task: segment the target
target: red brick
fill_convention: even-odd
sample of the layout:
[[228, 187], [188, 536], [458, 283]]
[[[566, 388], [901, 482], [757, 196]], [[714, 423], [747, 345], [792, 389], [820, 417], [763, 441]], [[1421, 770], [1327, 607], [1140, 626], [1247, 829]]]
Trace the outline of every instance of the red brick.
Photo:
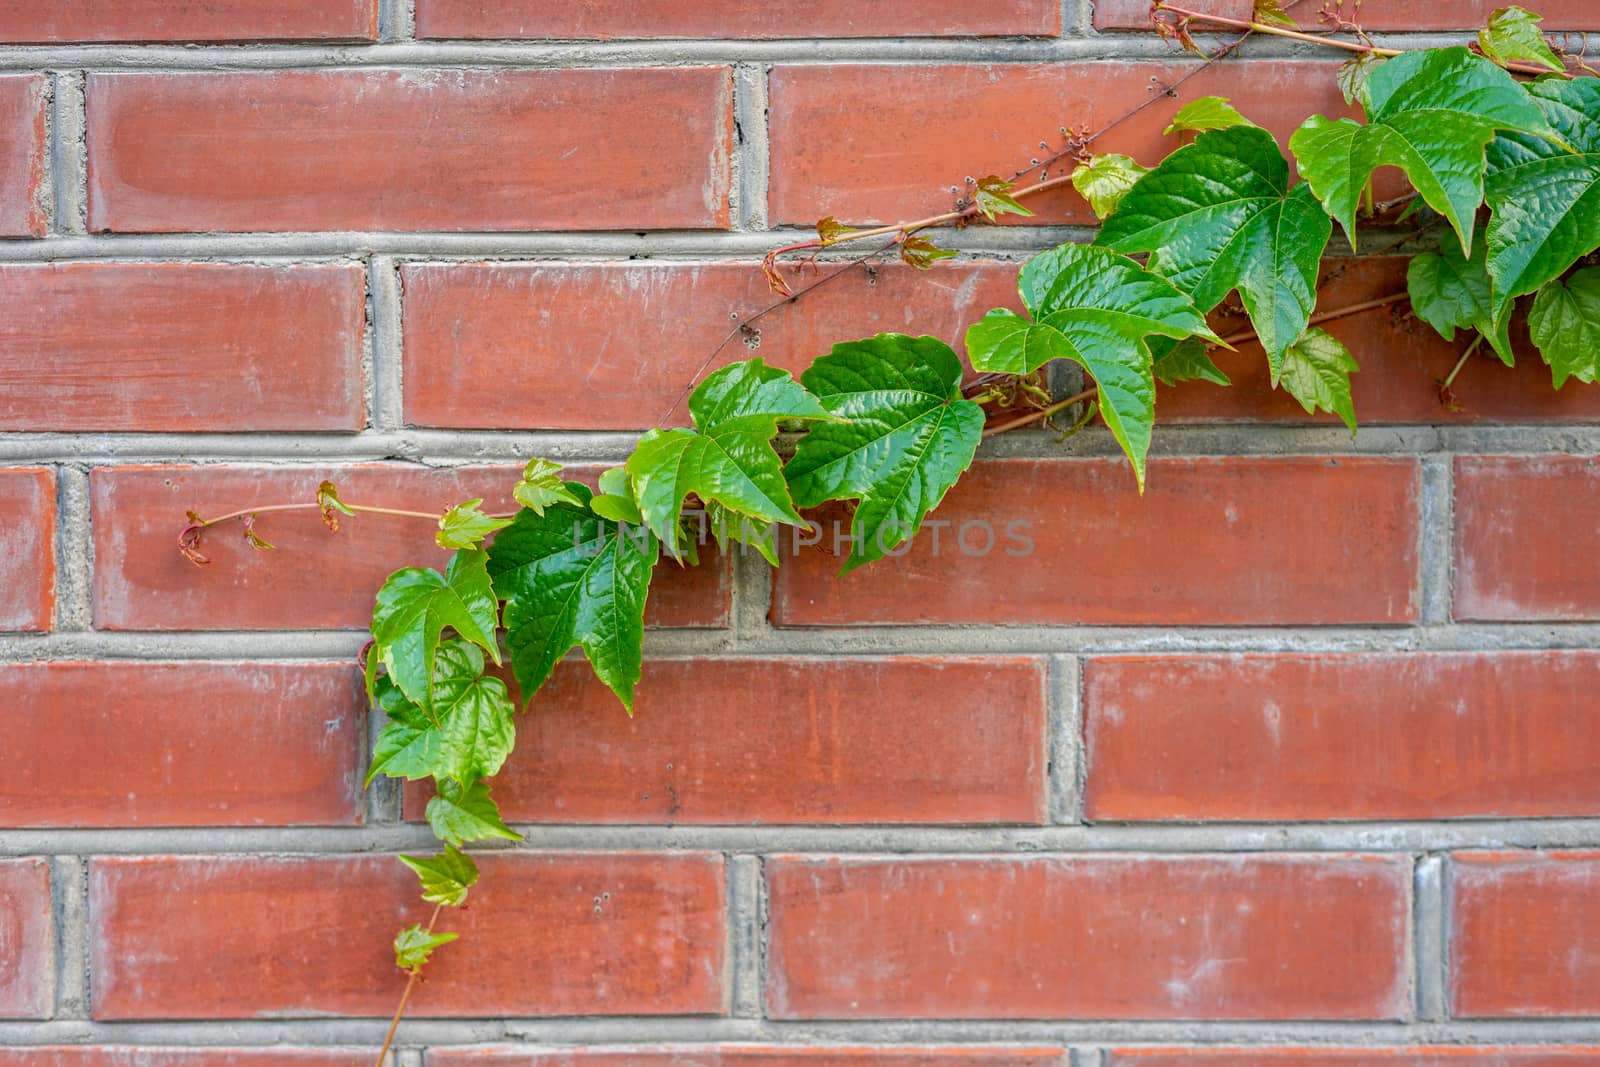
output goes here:
[[1263, 1049], [1237, 1048], [1141, 1049], [1111, 1050], [1107, 1067], [1201, 1067], [1205, 1065], [1225, 1065], [1229, 1067], [1395, 1067], [1593, 1067], [1600, 1062], [1600, 1047], [1551, 1047], [1529, 1048], [1445, 1046], [1437, 1047], [1381, 1048], [1307, 1048]]
[[[750, 313], [772, 302], [770, 289], [755, 263], [684, 265], [638, 264], [560, 265], [464, 264], [409, 265], [403, 269], [406, 403], [406, 421], [425, 426], [515, 428], [642, 429], [686, 418], [684, 404], [665, 410], [690, 385], [730, 328], [730, 313]], [[974, 263], [922, 272], [895, 266], [844, 278], [760, 321], [759, 357], [798, 373], [836, 342], [888, 331], [938, 335], [957, 347], [966, 326], [997, 305], [1017, 306], [1016, 264]], [[548, 387], [552, 379], [572, 382], [594, 403], [574, 405], [568, 392]], [[734, 340], [707, 370], [753, 354]]]
[[[906, 554], [838, 578], [829, 518], [820, 545], [787, 560], [776, 573], [772, 620], [780, 626], [900, 623], [1203, 625], [1399, 623], [1416, 619], [1417, 466], [1410, 460], [1362, 458], [1234, 458], [1152, 459], [1146, 493], [1140, 498], [1126, 463], [1120, 460], [993, 460], [976, 463], [930, 520], [944, 523], [937, 546], [927, 526]], [[958, 549], [964, 523], [979, 523], [964, 534], [972, 555]], [[1183, 530], [1183, 551], [1173, 551], [1176, 530]]]
[[48, 184], [46, 138], [46, 119], [49, 79], [44, 74], [0, 75], [0, 236], [43, 236], [48, 228], [44, 200]]
[[[564, 664], [539, 698], [539, 713], [518, 720], [518, 751], [494, 787], [507, 817], [519, 822], [747, 824], [820, 823], [1040, 823], [1044, 817], [1045, 715], [1044, 674], [1038, 661], [990, 658], [949, 661], [895, 656], [887, 659], [702, 659], [646, 662], [633, 719], [622, 718], [615, 699], [584, 664]], [[428, 793], [414, 790], [407, 808], [418, 818]]]
[[[771, 215], [775, 223], [812, 224], [828, 214], [846, 221], [895, 221], [948, 210], [965, 176], [1008, 174], [1061, 148], [1060, 127], [1100, 129], [1150, 98], [1158, 83], [1169, 84], [1196, 68], [1191, 61], [967, 65], [816, 65], [775, 67], [771, 75]], [[1121, 151], [1150, 166], [1179, 145], [1176, 138], [1161, 133], [1178, 107], [1196, 97], [1219, 93], [1236, 99], [1246, 114], [1271, 130], [1285, 146], [1289, 135], [1310, 114], [1342, 115], [1349, 112], [1335, 82], [1336, 61], [1295, 61], [1253, 64], [1219, 63], [1184, 82], [1174, 98], [1152, 105], [1093, 144], [1094, 152]], [[1077, 192], [1063, 188], [1028, 200], [1037, 222], [1096, 222]]]
[[1454, 1015], [1467, 1017], [1600, 1015], [1600, 915], [1593, 906], [1600, 883], [1600, 853], [1507, 853], [1455, 855], [1449, 878], [1451, 898], [1450, 993]]
[[87, 82], [90, 225], [96, 231], [520, 230], [726, 228], [731, 131], [731, 73], [725, 68], [486, 71], [314, 71], [208, 74], [91, 74]]
[[1526, 457], [1458, 457], [1455, 461], [1455, 618], [1463, 620], [1600, 620], [1600, 574], [1593, 562], [1600, 557], [1600, 527], [1593, 504], [1600, 489], [1600, 458], [1549, 455]]
[[267, 5], [255, 0], [206, 0], [176, 4], [168, 0], [0, 0], [0, 42], [236, 41], [307, 39], [376, 39], [377, 13], [375, 0], [275, 0]]
[[767, 861], [770, 912], [767, 1005], [776, 1018], [1067, 1018], [1344, 1019], [1400, 1017], [1407, 1007], [1406, 953], [1409, 864], [1388, 858], [1193, 858], [853, 859], [788, 857]]
[[419, 0], [416, 15], [418, 36], [426, 38], [537, 38], [588, 39], [674, 37], [761, 39], [792, 37], [887, 37], [1009, 35], [1054, 35], [1061, 30], [1060, 8], [1056, 0], [1002, 0], [986, 5], [973, 5], [960, 0], [882, 0], [866, 5], [847, 0], [821, 0], [801, 5], [777, 5], [758, 0], [680, 0], [642, 5], [634, 0], [590, 0], [583, 4], [530, 6], [517, 0]]
[[[1500, 0], [1365, 0], [1332, 0], [1322, 5], [1305, 0], [1297, 5], [1288, 4], [1288, 14], [1305, 29], [1326, 29], [1330, 24], [1318, 18], [1322, 7], [1338, 13], [1341, 19], [1358, 23], [1367, 30], [1415, 31], [1432, 30], [1472, 30], [1484, 25], [1492, 11], [1506, 5]], [[1094, 25], [1100, 29], [1151, 29], [1149, 0], [1095, 0]], [[1535, 7], [1549, 29], [1584, 29], [1600, 25], [1588, 0], [1546, 0]], [[1181, 6], [1194, 10], [1244, 21], [1252, 17], [1252, 0], [1191, 0]], [[1196, 22], [1193, 28], [1226, 30]]]
[[[95, 621], [98, 628], [128, 630], [365, 628], [370, 622], [373, 599], [388, 574], [405, 565], [445, 566], [449, 554], [434, 545], [435, 525], [425, 520], [374, 516], [344, 517], [339, 534], [330, 533], [314, 510], [261, 516], [256, 528], [278, 551], [256, 553], [243, 542], [240, 526], [230, 522], [208, 530], [201, 550], [214, 562], [198, 568], [178, 552], [176, 539], [189, 509], [211, 516], [254, 504], [313, 501], [320, 481], [332, 478], [348, 502], [439, 512], [464, 499], [484, 498], [486, 510], [513, 510], [510, 492], [521, 470], [516, 466], [425, 468], [386, 464], [361, 464], [338, 468], [285, 468], [160, 466], [95, 469], [91, 475], [96, 553]], [[721, 626], [727, 622], [730, 583], [727, 563], [712, 553], [699, 568], [660, 567], [653, 587], [647, 620], [656, 625]]]
[[1600, 731], [1591, 696], [1600, 686], [1600, 654], [1541, 653], [1103, 658], [1091, 660], [1086, 671], [1087, 811], [1096, 820], [1278, 820], [1586, 816], [1600, 814]]
[[709, 1046], [664, 1046], [656, 1048], [632, 1046], [622, 1050], [598, 1047], [567, 1051], [531, 1052], [508, 1048], [431, 1049], [428, 1054], [429, 1067], [493, 1067], [519, 1065], [526, 1067], [673, 1067], [816, 1067], [823, 1064], [838, 1064], [847, 1067], [1055, 1067], [1064, 1066], [1066, 1051], [1061, 1048], [994, 1048], [972, 1047], [920, 1048]]
[[87, 430], [134, 431], [355, 430], [364, 424], [361, 370], [365, 291], [361, 268], [351, 265], [273, 267], [225, 264], [77, 263], [0, 266], [0, 430], [47, 431]]
[[0, 469], [0, 630], [40, 631], [50, 629], [54, 603], [54, 548], [56, 494], [54, 478], [48, 470], [33, 468]]
[[54, 1006], [55, 955], [49, 866], [42, 858], [0, 860], [0, 946], [4, 946], [5, 966], [0, 968], [0, 1018], [45, 1018], [52, 1013]]
[[345, 1048], [337, 1052], [311, 1049], [271, 1048], [194, 1049], [166, 1047], [80, 1046], [0, 1048], [0, 1067], [349, 1067], [354, 1059], [371, 1060], [377, 1051]]
[[[430, 908], [418, 901], [415, 877], [388, 856], [285, 858], [235, 857], [144, 857], [94, 860], [89, 871], [94, 1019], [274, 1018], [321, 1015], [388, 1016], [404, 982], [393, 961], [392, 938], [399, 927], [426, 920]], [[461, 940], [438, 953], [408, 1012], [412, 1017], [718, 1013], [723, 1002], [724, 904], [722, 858], [703, 854], [565, 854], [481, 855], [482, 878], [467, 910], [444, 913], [437, 928], [461, 933]]]
[[[1355, 413], [1362, 424], [1405, 423], [1600, 422], [1600, 389], [1577, 383], [1553, 390], [1550, 370], [1519, 329], [1517, 367], [1508, 368], [1487, 351], [1468, 360], [1450, 389], [1459, 410], [1452, 411], [1441, 402], [1437, 383], [1447, 377], [1465, 349], [1468, 337], [1459, 331], [1454, 341], [1445, 341], [1431, 327], [1412, 316], [1405, 302], [1326, 322], [1322, 327], [1345, 343], [1363, 369], [1351, 378]], [[1245, 343], [1236, 352], [1216, 351], [1212, 356], [1234, 383], [1225, 389], [1199, 381], [1158, 388], [1157, 413], [1163, 424], [1261, 421], [1338, 424], [1336, 415], [1310, 415], [1282, 389], [1273, 389], [1264, 354], [1257, 343]], [[1318, 297], [1319, 314], [1405, 291], [1408, 257], [1384, 256], [1366, 260], [1329, 260], [1324, 267], [1324, 282]], [[1218, 320], [1222, 334], [1249, 328], [1247, 321]]]
[[8, 745], [0, 752], [0, 826], [209, 826], [319, 824], [352, 824], [360, 821], [360, 780], [357, 769], [363, 759], [365, 718], [358, 674], [352, 665], [51, 662], [0, 666], [0, 690], [7, 694]]

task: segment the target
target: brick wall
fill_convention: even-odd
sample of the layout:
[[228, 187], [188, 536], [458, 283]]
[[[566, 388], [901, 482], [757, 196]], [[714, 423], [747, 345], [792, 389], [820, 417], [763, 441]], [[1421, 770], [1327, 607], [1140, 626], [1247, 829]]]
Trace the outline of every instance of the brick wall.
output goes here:
[[[401, 988], [387, 940], [422, 911], [392, 851], [429, 847], [414, 796], [359, 785], [372, 732], [353, 663], [376, 586], [393, 566], [441, 559], [424, 526], [356, 518], [331, 537], [312, 515], [262, 520], [277, 553], [255, 554], [221, 530], [201, 571], [173, 545], [183, 512], [308, 496], [328, 476], [354, 497], [431, 510], [473, 495], [504, 502], [517, 461], [538, 453], [584, 468], [618, 460], [682, 390], [731, 321], [768, 300], [755, 261], [824, 213], [867, 222], [943, 209], [966, 175], [1015, 169], [1066, 126], [1097, 126], [1154, 95], [1158, 102], [1096, 146], [1154, 158], [1169, 113], [1193, 95], [1223, 92], [1281, 135], [1309, 112], [1341, 108], [1329, 58], [1265, 43], [1159, 97], [1187, 64], [1143, 29], [1146, 0], [587, 0], [0, 0], [0, 640], [0, 1067], [321, 1067], [365, 1061]], [[1550, 390], [1543, 366], [1471, 362], [1446, 413], [1433, 391], [1460, 348], [1383, 309], [1332, 325], [1359, 357], [1357, 439], [1268, 391], [1258, 351], [1222, 359], [1238, 386], [1168, 389], [1143, 499], [1104, 433], [993, 440], [936, 519], [1023, 523], [1031, 553], [914, 550], [840, 581], [823, 554], [804, 552], [772, 578], [760, 562], [723, 559], [657, 582], [637, 717], [629, 722], [582, 668], [563, 667], [531, 716], [498, 792], [528, 841], [484, 860], [484, 883], [401, 1029], [395, 1067], [1022, 1067], [1582, 1067], [1600, 1058], [1600, 388]], [[1012, 296], [1017, 260], [1082, 230], [1083, 204], [1061, 194], [1033, 222], [953, 235], [965, 256], [924, 276], [894, 266], [841, 280], [762, 324], [760, 355], [799, 368], [831, 341], [892, 329], [944, 335]], [[1376, 29], [1459, 39], [1495, 6], [1485, 0], [1366, 0], [1360, 17]], [[1339, 271], [1328, 300], [1359, 301], [1399, 288], [1403, 264], [1379, 257]], [[1600, 28], [1592, 0], [1546, 0], [1547, 27]]]

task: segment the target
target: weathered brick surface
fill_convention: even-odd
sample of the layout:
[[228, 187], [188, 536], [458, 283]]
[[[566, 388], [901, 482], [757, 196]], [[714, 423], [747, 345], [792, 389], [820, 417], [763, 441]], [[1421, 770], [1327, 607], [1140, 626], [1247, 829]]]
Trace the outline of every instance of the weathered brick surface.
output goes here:
[[1407, 1007], [1406, 976], [1401, 965], [1407, 930], [1408, 863], [1376, 857], [1271, 858], [883, 859], [778, 857], [768, 861], [770, 926], [766, 996], [769, 1010], [777, 1018], [1397, 1018]]
[[[422, 426], [593, 429], [639, 429], [687, 419], [687, 407], [680, 399], [730, 330], [728, 309], [756, 310], [772, 302], [772, 292], [753, 263], [686, 265], [599, 264], [595, 265], [428, 264], [404, 268], [406, 419]], [[842, 279], [761, 321], [756, 356], [797, 373], [837, 342], [884, 332], [910, 332], [942, 337], [960, 351], [964, 328], [995, 306], [1018, 307], [1015, 264], [980, 262], [920, 272], [896, 265]], [[579, 407], [547, 386], [552, 377], [576, 372], [595, 403]], [[737, 338], [724, 346], [709, 370], [752, 354]]]
[[73, 42], [244, 41], [259, 40], [332, 39], [371, 40], [377, 35], [377, 0], [273, 0], [272, 4], [249, 0], [190, 0], [176, 4], [166, 0], [0, 0], [0, 42], [68, 43]]
[[5, 148], [0, 154], [0, 237], [41, 237], [46, 233], [47, 222], [44, 201], [48, 180], [46, 138], [49, 82], [45, 76], [34, 74], [0, 74], [0, 144]]
[[6, 966], [0, 970], [0, 1019], [35, 1019], [49, 1017], [54, 1006], [56, 960], [51, 897], [51, 873], [47, 860], [37, 857], [0, 860], [0, 944], [5, 947]]
[[1600, 458], [1576, 456], [1468, 457], [1455, 460], [1455, 618], [1466, 620], [1600, 620], [1600, 574], [1592, 564], [1600, 547], [1600, 523], [1595, 522], [1595, 494], [1600, 488]]
[[429, 1060], [433, 1067], [496, 1067], [515, 1064], [524, 1067], [703, 1067], [815, 1067], [820, 1064], [838, 1064], [844, 1067], [1030, 1067], [1060, 1064], [1066, 1050], [1059, 1048], [995, 1048], [971, 1047], [866, 1049], [858, 1047], [815, 1047], [705, 1046], [682, 1048], [587, 1049], [568, 1052], [529, 1052], [491, 1048], [463, 1050], [446, 1049], [431, 1051]]
[[0, 469], [0, 630], [36, 631], [49, 629], [54, 601], [54, 538], [56, 523], [56, 487], [51, 472], [35, 468]]
[[0, 430], [39, 431], [84, 430], [128, 431], [357, 430], [365, 423], [361, 364], [366, 297], [361, 270], [353, 265], [252, 266], [232, 264], [78, 263], [0, 266]]
[[[938, 546], [929, 527], [901, 557], [837, 578], [833, 523], [847, 536], [849, 519], [824, 515], [821, 543], [790, 559], [775, 573], [772, 621], [781, 626], [937, 622], [1172, 625], [1383, 623], [1408, 622], [1416, 617], [1416, 465], [1403, 459], [1309, 458], [1152, 460], [1145, 495], [1138, 496], [1124, 461], [981, 460], [949, 495], [935, 518], [944, 524]], [[1184, 552], [1173, 551], [1173, 534], [1184, 530]], [[1350, 582], [1344, 568], [1361, 567], [1363, 581]]]
[[827, 0], [801, 5], [774, 5], [755, 0], [676, 0], [645, 4], [624, 0], [589, 0], [585, 3], [533, 7], [511, 0], [419, 0], [416, 13], [418, 35], [436, 38], [551, 38], [720, 37], [736, 26], [739, 37], [755, 39], [795, 37], [930, 37], [1012, 34], [1054, 34], [1061, 28], [1060, 7], [1054, 0], [1001, 0], [981, 6], [955, 0], [883, 0], [865, 5], [846, 0]]
[[1596, 886], [1600, 884], [1600, 853], [1493, 853], [1456, 855], [1451, 862], [1450, 990], [1453, 1013], [1465, 1017], [1547, 1017], [1600, 1015], [1600, 920], [1593, 907]]
[[1600, 784], [1592, 770], [1600, 758], [1600, 725], [1593, 712], [1593, 694], [1600, 683], [1600, 657], [1592, 653], [1508, 653], [1495, 654], [1151, 657], [1090, 659], [1086, 671], [1087, 815], [1098, 820], [1181, 820], [1430, 819], [1460, 817], [1600, 815]]
[[[596, 823], [1036, 823], [1042, 821], [1045, 791], [1045, 682], [1042, 662], [1020, 659], [897, 659], [731, 659], [647, 661], [632, 720], [624, 720], [615, 698], [583, 664], [564, 665], [536, 700], [537, 712], [519, 725], [518, 748], [495, 791], [508, 818], [521, 821]], [[804, 693], [799, 708], [770, 701], [775, 693]], [[428, 793], [413, 789], [408, 808], [418, 818]]]
[[55, 662], [0, 665], [0, 690], [7, 694], [8, 743], [0, 753], [0, 826], [197, 826], [351, 824], [361, 821], [360, 775], [365, 719], [358, 672], [349, 664]]
[[[836, 343], [890, 331], [961, 341], [989, 308], [1018, 306], [1017, 269], [1070, 225], [1095, 222], [1070, 188], [1028, 200], [1035, 217], [930, 236], [972, 250], [923, 273], [864, 243], [781, 261], [798, 299], [780, 301], [758, 269], [765, 251], [808, 238], [821, 218], [886, 223], [945, 211], [982, 176], [1025, 173], [1076, 137], [1151, 165], [1179, 142], [1162, 130], [1183, 103], [1219, 93], [1285, 142], [1307, 115], [1352, 115], [1334, 81], [1343, 53], [1258, 39], [1211, 67], [1152, 35], [1149, 0], [567, 0], [0, 0], [0, 1067], [316, 1067], [371, 1062], [404, 986], [390, 943], [432, 912], [392, 854], [436, 849], [422, 821], [426, 782], [359, 788], [376, 730], [351, 659], [382, 581], [403, 565], [443, 566], [431, 516], [474, 496], [503, 512], [522, 462], [542, 454], [591, 484], [642, 429], [686, 422], [685, 394], [710, 371], [751, 355], [796, 373]], [[822, 545], [786, 533], [782, 569], [708, 551], [700, 568], [659, 567], [633, 718], [574, 653], [515, 721], [519, 744], [493, 794], [525, 840], [475, 848], [484, 876], [417, 991], [385, 1067], [1600, 1067], [1600, 946], [1595, 624], [1600, 624], [1599, 386], [1551, 387], [1549, 369], [1516, 325], [1514, 369], [1479, 351], [1440, 394], [1469, 339], [1443, 340], [1408, 312], [1393, 234], [1362, 234], [1355, 259], [1336, 241], [1319, 289], [1323, 325], [1354, 353], [1359, 438], [1272, 388], [1257, 344], [1215, 354], [1234, 384], [1163, 387], [1145, 493], [1098, 422], [1059, 447], [1041, 432], [994, 439], [907, 553], [839, 578], [849, 507], [822, 509]], [[1310, 29], [1324, 7], [1397, 45], [1468, 41], [1501, 0], [1301, 0], [1288, 11]], [[236, 519], [206, 531], [200, 568], [177, 551], [185, 514], [310, 503], [326, 478], [350, 501], [422, 512], [421, 518], [351, 516], [332, 534], [313, 509], [261, 513], [256, 528], [277, 550], [252, 552]], [[1594, 0], [1541, 0], [1546, 28], [1600, 33]], [[1184, 6], [1247, 19], [1250, 0], [1187, 0]], [[1229, 336], [1247, 326], [1226, 301], [1212, 323]], [[1375, 198], [1405, 189], [1387, 167]]]
[[[396, 974], [390, 941], [401, 926], [426, 920], [429, 909], [415, 899], [415, 877], [388, 857], [153, 857], [94, 860], [89, 881], [95, 1019], [182, 1019], [389, 1014], [403, 982]], [[715, 1014], [722, 1002], [725, 910], [720, 857], [695, 854], [556, 854], [485, 857], [471, 910], [451, 912], [438, 927], [463, 934], [453, 953], [441, 953], [412, 1003], [416, 1016]]]
[[[217, 74], [92, 74], [88, 84], [90, 227], [106, 231], [460, 230], [605, 229], [726, 226], [731, 104], [730, 72], [721, 66], [688, 68], [503, 71], [300, 71]], [[599, 127], [628, 131], [628, 136], [597, 143], [590, 135]], [[678, 117], [669, 125], [654, 120], [663, 111]]]

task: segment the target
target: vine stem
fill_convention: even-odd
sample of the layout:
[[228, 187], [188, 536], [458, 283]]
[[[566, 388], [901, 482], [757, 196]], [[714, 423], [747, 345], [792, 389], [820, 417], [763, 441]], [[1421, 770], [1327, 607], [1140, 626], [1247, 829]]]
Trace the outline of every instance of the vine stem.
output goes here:
[[1484, 335], [1479, 333], [1467, 347], [1448, 375], [1440, 385], [1441, 392], [1449, 389], [1458, 375], [1474, 352], [1484, 340]]
[[[1311, 317], [1307, 322], [1308, 327], [1397, 303], [1408, 298], [1408, 292], [1399, 292], [1338, 308]], [[1258, 339], [1255, 329], [1246, 329], [1220, 338], [1224, 343], [1230, 346], [1248, 342]]]
[[[375, 1067], [383, 1067], [386, 1056], [391, 1046], [409, 1000], [421, 976], [422, 969], [420, 965], [412, 969], [392, 1019], [382, 1046], [376, 1058]], [[437, 904], [426, 926], [426, 933], [431, 935], [444, 905]]]
[[1098, 395], [1098, 387], [1092, 387], [1075, 395], [1054, 403], [1037, 411], [985, 428], [981, 436], [988, 437], [1032, 425], [1042, 419], [1046, 419], [1073, 405]]
[[[322, 510], [322, 504], [315, 502], [271, 505], [241, 509], [210, 519], [204, 519], [193, 524], [197, 528], [204, 529], [231, 519], [241, 518], [252, 514], [304, 510]], [[345, 503], [345, 507], [351, 512], [376, 514], [437, 520], [442, 513], [431, 513], [385, 507], [356, 505]], [[498, 515], [493, 518], [507, 518], [511, 515]]]
[[[1329, 36], [1310, 33], [1282, 26], [1195, 11], [1158, 1], [1154, 7], [1154, 11], [1167, 11], [1186, 19], [1262, 33], [1362, 54], [1391, 58], [1402, 54], [1402, 50], [1380, 47], [1375, 45], [1340, 40]], [[1524, 62], [1511, 61], [1501, 64], [1505, 69], [1523, 74], [1538, 75], [1553, 73], [1548, 69]]]

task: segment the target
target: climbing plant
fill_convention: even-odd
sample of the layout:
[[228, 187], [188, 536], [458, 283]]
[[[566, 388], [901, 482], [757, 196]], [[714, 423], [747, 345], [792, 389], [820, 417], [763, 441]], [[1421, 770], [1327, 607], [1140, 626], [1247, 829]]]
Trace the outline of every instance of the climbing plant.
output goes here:
[[[1493, 13], [1476, 46], [1397, 52], [1376, 47], [1355, 28], [1355, 41], [1302, 33], [1271, 0], [1262, 0], [1252, 21], [1236, 22], [1157, 2], [1152, 13], [1163, 32], [1198, 51], [1193, 27], [1210, 23], [1330, 44], [1358, 53], [1339, 73], [1340, 86], [1366, 119], [1308, 117], [1283, 146], [1230, 101], [1211, 96], [1186, 103], [1168, 128], [1177, 147], [1154, 165], [1088, 150], [1095, 135], [1068, 135], [1066, 172], [1026, 185], [994, 175], [973, 181], [953, 212], [892, 226], [854, 230], [829, 217], [812, 238], [773, 251], [762, 266], [784, 305], [797, 297], [782, 257], [881, 237], [885, 250], [920, 268], [949, 255], [923, 233], [930, 227], [1030, 214], [1024, 199], [1071, 184], [1103, 221], [1093, 243], [1056, 246], [1026, 262], [1017, 281], [1023, 312], [995, 308], [955, 339], [886, 334], [838, 343], [796, 377], [753, 357], [709, 373], [688, 395], [689, 425], [649, 430], [625, 462], [599, 475], [597, 492], [534, 458], [514, 488], [515, 514], [486, 514], [475, 499], [434, 514], [347, 503], [329, 482], [312, 503], [257, 506], [207, 520], [192, 514], [179, 545], [197, 563], [204, 529], [238, 518], [252, 547], [271, 548], [255, 528], [259, 513], [314, 506], [336, 531], [341, 517], [370, 512], [437, 519], [436, 543], [455, 552], [445, 570], [398, 569], [378, 591], [365, 663], [366, 693], [385, 717], [368, 775], [434, 783], [425, 818], [443, 845], [438, 855], [400, 857], [416, 873], [433, 917], [399, 932], [393, 947], [408, 980], [400, 1011], [431, 953], [456, 935], [435, 930], [442, 908], [462, 905], [479, 874], [464, 844], [519, 835], [501, 819], [489, 786], [514, 748], [517, 699], [489, 666], [507, 664], [524, 704], [534, 699], [561, 660], [577, 648], [630, 715], [642, 669], [643, 618], [652, 578], [664, 561], [694, 562], [706, 532], [722, 549], [738, 542], [776, 565], [779, 528], [806, 523], [800, 510], [839, 500], [854, 508], [846, 572], [899, 550], [969, 467], [981, 440], [1079, 406], [1075, 430], [1097, 415], [1122, 449], [1142, 492], [1155, 417], [1156, 381], [1229, 384], [1209, 352], [1259, 341], [1272, 381], [1310, 412], [1333, 412], [1355, 432], [1351, 353], [1318, 323], [1402, 299], [1447, 341], [1464, 332], [1462, 363], [1482, 344], [1512, 364], [1511, 322], [1519, 304], [1555, 387], [1600, 377], [1600, 205], [1600, 84], [1578, 57], [1552, 47], [1532, 14], [1514, 6]], [[1337, 226], [1357, 249], [1363, 220], [1397, 209], [1411, 226], [1402, 241], [1434, 244], [1410, 259], [1406, 293], [1318, 313], [1319, 266]], [[1043, 372], [1054, 362], [1075, 365], [1088, 387], [1067, 398], [1049, 396]], [[1391, 204], [1374, 203], [1373, 174], [1386, 166], [1401, 170], [1413, 191]], [[1251, 330], [1220, 337], [1205, 318], [1235, 294]]]

